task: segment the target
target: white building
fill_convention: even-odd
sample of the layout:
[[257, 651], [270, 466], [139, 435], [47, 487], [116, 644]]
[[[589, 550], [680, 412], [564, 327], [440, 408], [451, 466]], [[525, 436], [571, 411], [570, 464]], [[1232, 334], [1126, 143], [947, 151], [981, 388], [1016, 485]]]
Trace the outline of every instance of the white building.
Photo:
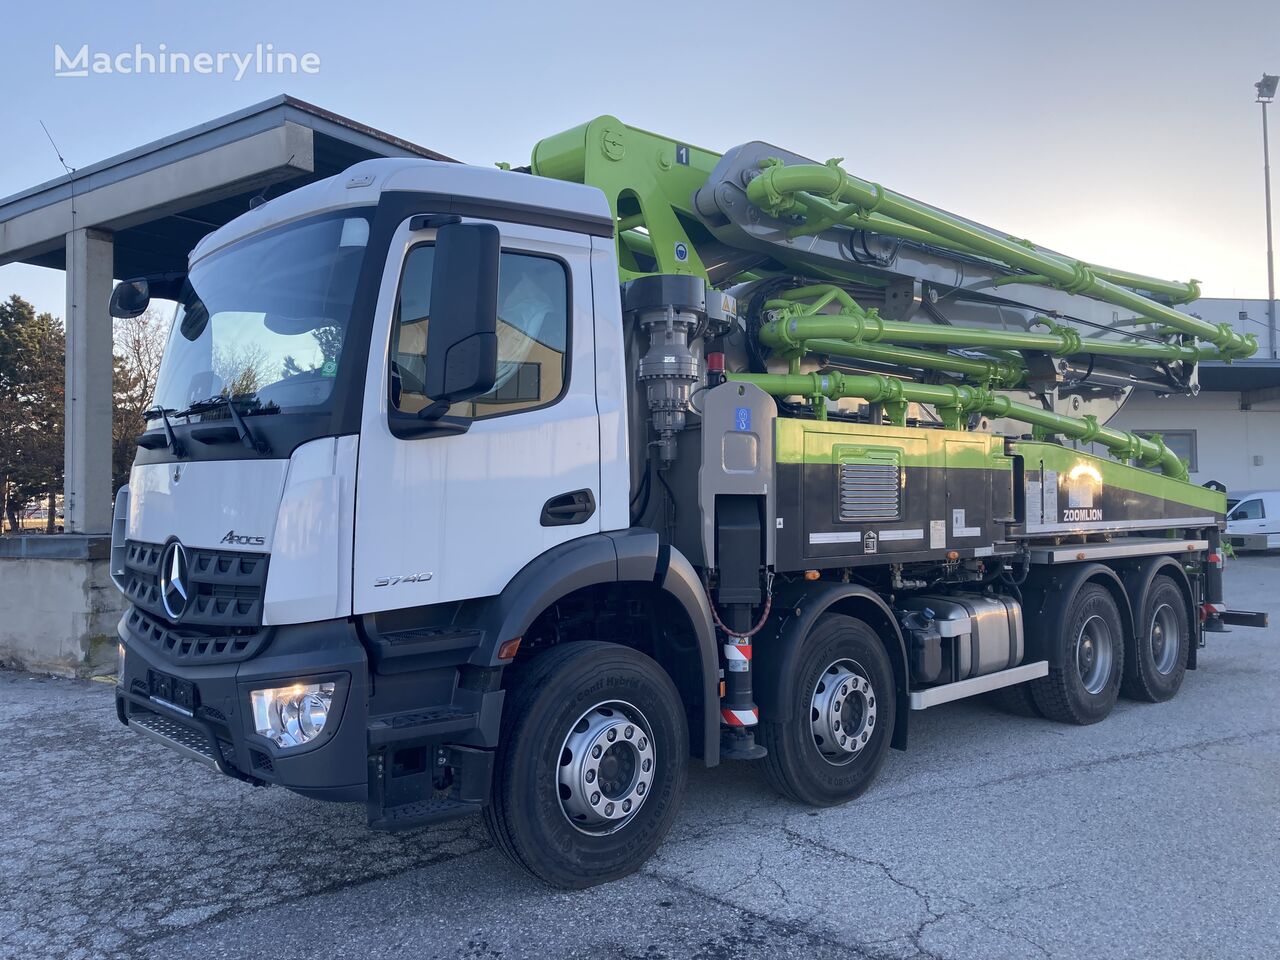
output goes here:
[[1214, 479], [1226, 485], [1229, 491], [1280, 487], [1280, 360], [1271, 355], [1266, 300], [1200, 299], [1183, 308], [1213, 323], [1227, 322], [1240, 331], [1256, 335], [1261, 346], [1256, 357], [1230, 364], [1204, 362], [1199, 369], [1201, 392], [1197, 397], [1162, 396], [1136, 391], [1109, 425], [1139, 433], [1159, 432], [1166, 443], [1189, 463], [1191, 480], [1201, 483]]

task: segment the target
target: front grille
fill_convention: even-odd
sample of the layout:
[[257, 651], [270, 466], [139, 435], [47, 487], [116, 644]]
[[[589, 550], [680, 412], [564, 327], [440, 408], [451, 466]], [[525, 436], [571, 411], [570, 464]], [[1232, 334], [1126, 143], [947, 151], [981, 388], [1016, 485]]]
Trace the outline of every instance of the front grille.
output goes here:
[[212, 632], [171, 624], [167, 621], [152, 617], [137, 606], [129, 607], [124, 623], [131, 639], [140, 642], [174, 663], [206, 663], [229, 662], [246, 659], [256, 654], [268, 636], [268, 630], [242, 631], [234, 633]]
[[[185, 547], [188, 560], [187, 577], [190, 600], [180, 622], [183, 627], [201, 627], [233, 630], [261, 626], [268, 559], [267, 555]], [[167, 545], [126, 541], [123, 579], [125, 596], [137, 607], [157, 618], [169, 622], [160, 593], [160, 565]]]
[[897, 450], [861, 450], [856, 454], [843, 454], [839, 460], [839, 486], [838, 519], [843, 522], [864, 521], [890, 521], [900, 519], [901, 470]]

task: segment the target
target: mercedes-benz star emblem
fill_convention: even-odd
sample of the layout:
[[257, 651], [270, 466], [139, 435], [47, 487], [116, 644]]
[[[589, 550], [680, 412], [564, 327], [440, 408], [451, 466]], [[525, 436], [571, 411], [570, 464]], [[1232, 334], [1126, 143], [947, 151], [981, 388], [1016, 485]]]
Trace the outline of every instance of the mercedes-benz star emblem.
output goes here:
[[188, 564], [185, 548], [177, 541], [173, 541], [167, 547], [161, 559], [159, 584], [162, 603], [166, 612], [172, 620], [178, 621], [186, 611], [189, 600], [189, 590], [187, 582]]

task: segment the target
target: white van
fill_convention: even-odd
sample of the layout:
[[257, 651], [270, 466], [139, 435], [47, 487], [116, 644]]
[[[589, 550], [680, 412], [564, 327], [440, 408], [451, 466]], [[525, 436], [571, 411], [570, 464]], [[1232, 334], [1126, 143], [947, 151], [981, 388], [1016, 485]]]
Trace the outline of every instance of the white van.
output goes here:
[[1263, 550], [1280, 548], [1280, 490], [1265, 490], [1261, 491], [1248, 491], [1232, 494], [1228, 499], [1228, 513], [1226, 517], [1228, 540], [1233, 548], [1245, 550]]

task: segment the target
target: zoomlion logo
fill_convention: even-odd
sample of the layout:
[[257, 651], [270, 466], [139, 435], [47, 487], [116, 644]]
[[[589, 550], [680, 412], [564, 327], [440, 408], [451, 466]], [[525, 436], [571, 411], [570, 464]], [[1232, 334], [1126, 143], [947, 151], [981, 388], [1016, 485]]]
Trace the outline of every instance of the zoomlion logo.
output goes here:
[[1068, 508], [1063, 510], [1062, 522], [1100, 521], [1104, 519], [1102, 508]]
[[232, 529], [227, 532], [220, 542], [224, 544], [249, 545], [265, 545], [265, 538], [261, 536], [251, 536], [238, 534]]

